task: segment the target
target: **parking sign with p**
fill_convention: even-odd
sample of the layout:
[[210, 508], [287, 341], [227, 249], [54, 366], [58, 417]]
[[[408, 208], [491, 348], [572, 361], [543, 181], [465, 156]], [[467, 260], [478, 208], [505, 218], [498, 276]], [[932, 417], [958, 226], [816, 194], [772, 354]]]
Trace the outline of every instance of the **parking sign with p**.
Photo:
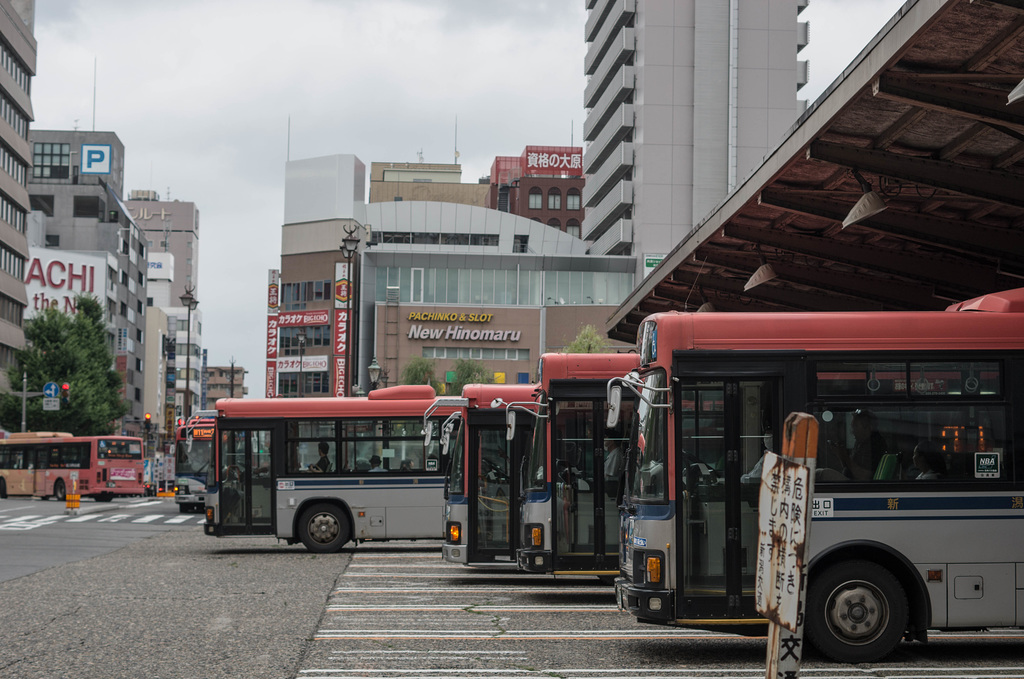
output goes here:
[[112, 148], [110, 144], [83, 144], [81, 147], [81, 174], [110, 174], [111, 170]]

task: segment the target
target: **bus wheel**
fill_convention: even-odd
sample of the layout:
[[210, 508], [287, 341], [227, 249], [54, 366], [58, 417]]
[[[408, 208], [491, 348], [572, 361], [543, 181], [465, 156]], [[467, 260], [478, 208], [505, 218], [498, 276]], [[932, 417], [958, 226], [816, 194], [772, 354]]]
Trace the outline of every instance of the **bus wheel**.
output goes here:
[[298, 528], [300, 538], [309, 551], [320, 553], [338, 552], [350, 538], [350, 531], [347, 519], [337, 507], [326, 503], [312, 506], [302, 514]]
[[810, 641], [820, 652], [839, 662], [856, 663], [877, 661], [889, 654], [901, 640], [906, 629], [909, 614], [906, 594], [898, 581], [889, 571], [875, 563], [866, 561], [850, 561], [831, 566], [809, 582], [806, 612], [807, 618], [806, 630]]
[[4, 478], [0, 478], [0, 499], [7, 499], [7, 494], [6, 483]]
[[62, 479], [58, 479], [55, 483], [54, 488], [54, 495], [55, 499], [59, 502], [64, 502], [66, 499], [66, 492], [65, 485]]

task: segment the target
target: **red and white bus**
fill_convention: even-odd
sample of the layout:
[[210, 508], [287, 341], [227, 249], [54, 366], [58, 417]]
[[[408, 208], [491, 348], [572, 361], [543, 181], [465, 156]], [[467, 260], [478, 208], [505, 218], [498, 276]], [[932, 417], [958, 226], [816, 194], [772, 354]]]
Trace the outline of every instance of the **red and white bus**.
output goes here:
[[927, 641], [927, 630], [1024, 625], [1024, 288], [961, 303], [941, 312], [781, 313], [657, 313], [642, 321], [638, 335], [640, 371], [610, 384], [610, 401], [627, 386], [639, 394], [626, 477], [623, 520], [623, 575], [615, 582], [619, 604], [643, 622], [762, 634], [764, 621], [755, 611], [760, 461], [765, 451], [779, 451], [782, 423], [789, 412], [808, 411], [819, 420], [818, 466], [815, 474], [813, 524], [810, 534], [805, 631], [811, 644], [838, 661], [869, 662], [885, 657], [903, 639]]
[[[471, 565], [514, 564], [519, 543], [520, 495], [522, 461], [532, 430], [533, 420], [519, 417], [519, 425], [513, 427], [514, 436], [507, 440], [506, 404], [535, 402], [535, 385], [474, 384], [464, 386], [455, 429], [446, 438], [449, 463], [445, 482], [445, 540], [441, 551], [446, 561]], [[438, 403], [451, 401], [442, 397]]]
[[174, 497], [181, 513], [193, 511], [202, 512], [205, 506], [205, 494], [209, 476], [212, 472], [213, 449], [215, 438], [216, 410], [203, 410], [193, 414], [185, 425], [177, 428], [175, 444]]
[[143, 469], [143, 447], [141, 438], [118, 436], [76, 436], [63, 432], [20, 432], [10, 434], [7, 439], [0, 440], [0, 498], [10, 495], [25, 495], [43, 498], [54, 497], [60, 501], [76, 489], [80, 497], [93, 497], [96, 501], [107, 502], [118, 496], [140, 496], [144, 494]]
[[217, 401], [216, 446], [212, 481], [206, 490], [206, 535], [223, 536], [273, 535], [292, 544], [300, 541], [312, 552], [334, 552], [350, 541], [442, 538], [444, 530], [442, 519], [444, 475], [439, 442], [440, 423], [455, 409], [439, 408], [430, 442], [424, 442], [424, 412], [435, 402], [435, 391], [424, 384], [377, 389], [365, 397], [278, 399], [221, 399]]
[[529, 456], [524, 466], [523, 499], [520, 524], [522, 535], [517, 561], [520, 568], [532, 572], [560, 574], [590, 574], [609, 580], [619, 573], [618, 560], [618, 493], [622, 444], [626, 437], [622, 429], [607, 430], [605, 426], [607, 381], [613, 376], [624, 374], [640, 365], [638, 355], [632, 354], [545, 354], [541, 357], [536, 409], [527, 409], [519, 418], [533, 418], [534, 428]]

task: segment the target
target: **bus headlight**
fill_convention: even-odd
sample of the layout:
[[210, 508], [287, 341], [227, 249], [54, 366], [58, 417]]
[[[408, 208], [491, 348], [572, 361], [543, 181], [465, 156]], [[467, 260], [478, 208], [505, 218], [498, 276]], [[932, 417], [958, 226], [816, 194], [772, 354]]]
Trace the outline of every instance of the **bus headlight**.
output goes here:
[[459, 544], [461, 536], [461, 524], [458, 522], [449, 522], [447, 526], [447, 541], [452, 544]]
[[645, 582], [652, 584], [660, 584], [662, 577], [662, 561], [660, 556], [653, 556], [649, 555], [646, 559], [646, 569]]

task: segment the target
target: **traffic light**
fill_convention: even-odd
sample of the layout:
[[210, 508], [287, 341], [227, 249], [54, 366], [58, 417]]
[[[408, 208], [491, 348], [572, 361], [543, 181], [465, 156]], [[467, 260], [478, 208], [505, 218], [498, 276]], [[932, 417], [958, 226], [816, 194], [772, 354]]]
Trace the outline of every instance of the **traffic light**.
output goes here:
[[146, 412], [144, 418], [144, 424], [146, 432], [149, 433], [152, 427], [152, 418], [151, 413]]
[[66, 406], [69, 405], [69, 400], [70, 388], [69, 384], [65, 382], [61, 386], [61, 403]]

